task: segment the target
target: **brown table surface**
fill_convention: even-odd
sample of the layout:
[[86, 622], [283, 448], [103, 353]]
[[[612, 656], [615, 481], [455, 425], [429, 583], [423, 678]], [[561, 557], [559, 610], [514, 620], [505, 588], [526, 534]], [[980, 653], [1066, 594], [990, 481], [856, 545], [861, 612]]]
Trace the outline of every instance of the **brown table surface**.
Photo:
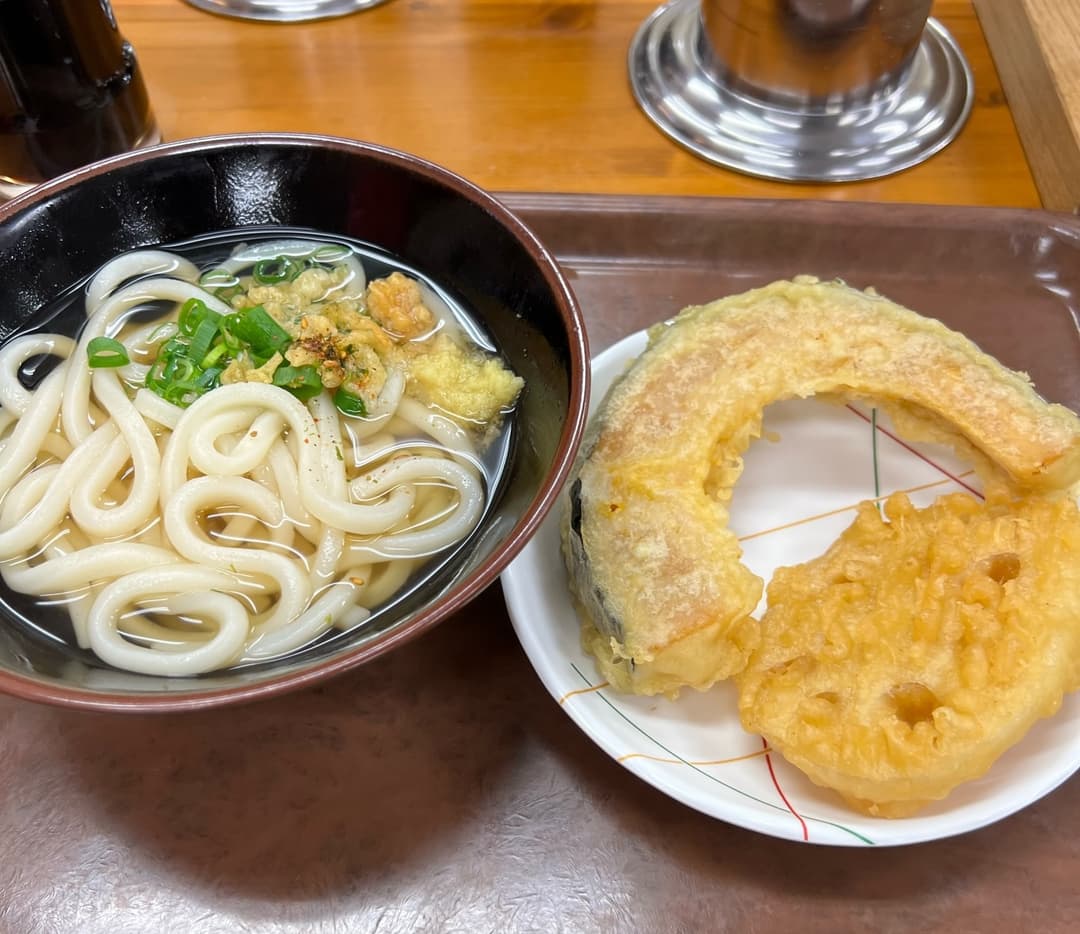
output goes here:
[[[1080, 847], [1067, 819], [1080, 804], [1080, 783], [1070, 782], [1014, 819], [961, 837], [899, 849], [817, 848], [768, 838], [701, 816], [636, 779], [592, 744], [546, 694], [513, 635], [497, 585], [461, 613], [418, 641], [325, 686], [247, 707], [159, 718], [81, 714], [0, 698], [0, 932], [682, 931], [877, 930], [964, 931], [1075, 930], [1080, 922]], [[112, 0], [121, 28], [137, 49], [165, 138], [251, 130], [325, 131], [404, 148], [435, 160], [494, 190], [816, 198], [1038, 207], [1038, 195], [970, 2], [938, 2], [934, 10], [957, 37], [976, 73], [977, 101], [971, 120], [955, 144], [922, 166], [884, 180], [838, 187], [795, 186], [748, 179], [700, 162], [665, 139], [635, 108], [624, 72], [627, 43], [652, 6], [642, 2], [547, 3], [506, 0], [398, 0], [343, 20], [290, 27], [235, 22], [199, 12], [178, 0]], [[605, 344], [624, 329], [611, 307], [586, 310]]]

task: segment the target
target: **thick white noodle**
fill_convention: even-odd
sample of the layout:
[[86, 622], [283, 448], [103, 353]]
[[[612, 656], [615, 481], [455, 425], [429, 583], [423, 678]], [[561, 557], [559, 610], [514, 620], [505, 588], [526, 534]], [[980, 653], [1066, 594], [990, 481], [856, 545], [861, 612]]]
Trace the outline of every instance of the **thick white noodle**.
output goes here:
[[18, 422], [0, 448], [0, 491], [8, 489], [33, 463], [45, 437], [52, 429], [61, 405], [65, 374], [63, 367], [58, 367], [41, 382], [34, 395], [35, 403]]
[[24, 415], [35, 397], [34, 393], [23, 386], [17, 372], [27, 360], [37, 355], [43, 355], [67, 358], [75, 347], [75, 342], [68, 337], [54, 334], [38, 334], [19, 337], [0, 348], [0, 406], [20, 418]]
[[275, 487], [283, 503], [286, 515], [302, 535], [310, 542], [316, 543], [321, 535], [321, 523], [312, 516], [304, 506], [300, 496], [298, 471], [295, 459], [291, 456], [285, 443], [279, 438], [272, 447], [268, 459], [268, 466], [274, 479]]
[[135, 277], [156, 274], [168, 275], [191, 282], [197, 282], [200, 273], [194, 264], [174, 253], [156, 250], [140, 250], [119, 256], [102, 267], [87, 286], [86, 306], [91, 314], [106, 296], [110, 295], [124, 282]]
[[348, 619], [350, 625], [361, 623], [370, 614], [367, 609], [356, 605], [357, 594], [362, 590], [347, 578], [330, 585], [290, 626], [274, 631], [258, 631], [245, 650], [243, 660], [259, 660], [275, 657], [302, 647], [313, 641], [334, 625], [336, 621]]
[[280, 414], [297, 442], [299, 484], [301, 500], [308, 512], [320, 520], [348, 532], [370, 535], [385, 532], [407, 516], [411, 503], [409, 494], [396, 490], [390, 493], [383, 502], [371, 504], [355, 504], [334, 497], [326, 489], [318, 429], [308, 409], [285, 390], [268, 384], [238, 383], [220, 387], [196, 400], [186, 411], [169, 440], [163, 457], [161, 487], [163, 501], [168, 501], [186, 477], [188, 453], [197, 426], [207, 419], [228, 409], [252, 406]]
[[91, 544], [76, 552], [48, 559], [34, 566], [23, 564], [1, 564], [0, 569], [5, 581], [11, 588], [20, 592], [39, 594], [60, 594], [89, 586], [95, 581], [147, 568], [178, 563], [177, 554], [171, 550], [133, 542]]
[[[235, 584], [229, 575], [200, 566], [181, 564], [146, 569], [124, 575], [104, 587], [94, 603], [87, 620], [87, 628], [91, 649], [103, 660], [120, 668], [146, 674], [178, 676], [197, 674], [228, 666], [238, 659], [249, 632], [248, 612], [237, 599], [217, 591], [228, 590]], [[165, 597], [162, 610], [169, 613], [194, 616], [217, 623], [217, 633], [212, 639], [182, 650], [169, 650], [140, 646], [125, 638], [119, 631], [122, 613], [141, 602]]]
[[366, 476], [355, 479], [351, 485], [351, 493], [358, 498], [366, 492], [379, 491], [394, 483], [405, 483], [436, 479], [442, 480], [456, 490], [459, 500], [449, 517], [431, 527], [387, 534], [368, 547], [355, 547], [349, 551], [355, 557], [368, 555], [373, 559], [403, 557], [432, 554], [460, 540], [474, 528], [482, 513], [484, 501], [482, 482], [474, 470], [456, 462], [440, 458], [414, 456], [394, 460]]
[[184, 409], [167, 401], [149, 389], [142, 388], [136, 392], [134, 400], [135, 408], [146, 418], [170, 430], [174, 430], [177, 423], [183, 413]]
[[228, 258], [218, 265], [217, 269], [234, 275], [258, 262], [284, 256], [299, 259], [312, 257], [321, 250], [326, 249], [335, 251], [329, 265], [346, 267], [348, 272], [342, 283], [331, 289], [328, 298], [341, 299], [362, 299], [367, 285], [366, 274], [359, 259], [349, 248], [336, 244], [297, 240], [278, 240], [253, 244], [240, 247]]
[[319, 243], [308, 240], [290, 239], [282, 239], [249, 244], [240, 246], [225, 260], [214, 267], [235, 274], [261, 261], [275, 259], [282, 256], [299, 259], [307, 258], [323, 247], [338, 246], [335, 244]]
[[0, 528], [9, 528], [20, 522], [42, 498], [60, 468], [60, 463], [49, 463], [25, 474], [8, 489], [0, 502]]
[[[72, 492], [70, 503], [73, 518], [84, 530], [97, 536], [113, 538], [133, 533], [138, 527], [148, 521], [157, 508], [160, 467], [160, 454], [156, 440], [145, 421], [141, 418], [114, 371], [102, 369], [93, 373], [92, 382], [95, 395], [105, 406], [112, 420], [120, 429], [122, 438], [114, 442], [101, 460], [91, 466], [87, 474]], [[132, 478], [127, 497], [123, 503], [103, 508], [97, 505], [108, 485], [117, 478], [129, 458], [132, 464]]]
[[350, 255], [339, 263], [346, 266], [349, 272], [340, 288], [340, 294], [333, 297], [340, 299], [363, 299], [367, 285], [366, 274], [361, 263], [355, 255]]
[[[131, 330], [125, 336], [124, 343], [131, 359], [140, 353], [154, 358], [157, 353], [157, 348], [177, 333], [178, 329], [174, 326], [163, 325], [157, 320]], [[133, 361], [117, 369], [121, 378], [130, 386], [143, 386], [151, 368], [148, 364], [138, 363]]]
[[[149, 367], [136, 362], [117, 368], [90, 368], [86, 347], [95, 336], [123, 338], [133, 361], [169, 336], [158, 325], [125, 320], [147, 302], [200, 300], [222, 316], [233, 309], [197, 284], [200, 272], [182, 257], [147, 249], [104, 266], [87, 289], [88, 319], [78, 340], [44, 334], [17, 338], [0, 349], [0, 575], [11, 589], [40, 596], [70, 612], [78, 643], [114, 666], [146, 675], [189, 676], [243, 662], [257, 662], [302, 649], [334, 627], [348, 630], [393, 596], [426, 557], [461, 540], [476, 527], [485, 497], [475, 449], [465, 429], [405, 396], [406, 372], [394, 368], [365, 419], [340, 415], [327, 391], [304, 404], [282, 388], [253, 382], [221, 386], [182, 409], [139, 387]], [[242, 249], [222, 266], [227, 271], [284, 254], [309, 257], [325, 245], [306, 241], [273, 241]], [[357, 256], [338, 252], [325, 261], [352, 270], [332, 291], [335, 298], [362, 298], [366, 282]], [[65, 358], [31, 391], [21, 384], [18, 371], [37, 354]]]
[[[311, 412], [317, 421], [324, 484], [328, 495], [343, 501], [348, 494], [348, 490], [338, 412], [328, 393], [322, 392], [309, 403]], [[310, 571], [313, 588], [317, 590], [332, 580], [344, 548], [344, 534], [342, 530], [331, 525], [324, 524]]]
[[220, 545], [209, 541], [199, 530], [198, 514], [214, 506], [233, 505], [256, 517], [270, 528], [283, 520], [280, 501], [254, 481], [241, 477], [199, 477], [184, 483], [171, 495], [163, 510], [166, 533], [178, 552], [193, 563], [230, 572], [262, 575], [273, 579], [279, 595], [268, 616], [259, 623], [261, 629], [273, 630], [287, 625], [303, 611], [311, 598], [312, 589], [304, 566], [269, 549]]
[[[0, 562], [0, 576], [11, 589], [25, 593], [40, 595], [50, 595], [64, 591], [57, 583], [64, 583], [62, 574], [53, 576], [52, 571], [60, 566], [53, 561], [67, 558], [75, 552], [89, 547], [89, 542], [79, 530], [70, 526], [56, 531], [35, 558], [43, 556], [46, 560], [44, 564], [32, 566], [25, 562]], [[7, 494], [0, 509], [0, 527], [8, 527], [25, 515], [42, 496], [53, 476], [59, 469], [59, 464], [49, 464], [26, 475]], [[65, 594], [64, 605], [70, 615], [77, 643], [82, 648], [90, 648], [86, 628], [86, 620], [92, 598], [100, 588], [89, 580], [78, 592]], [[33, 581], [33, 574], [44, 575], [45, 581]], [[111, 569], [115, 574], [116, 564]]]
[[[283, 426], [283, 420], [278, 413], [247, 409], [236, 409], [211, 415], [193, 428], [189, 452], [190, 461], [201, 473], [237, 476], [248, 473], [265, 461], [272, 446], [279, 437]], [[232, 444], [227, 443], [230, 437], [238, 434], [239, 438], [232, 438]]]
[[111, 421], [93, 433], [86, 441], [79, 445], [51, 476], [49, 486], [25, 516], [15, 523], [0, 530], [0, 560], [12, 558], [31, 550], [46, 538], [51, 530], [60, 524], [67, 512], [73, 490], [96, 462], [101, 459], [117, 432], [115, 425]]
[[448, 417], [430, 409], [415, 400], [406, 398], [401, 401], [395, 414], [419, 430], [424, 432], [447, 448], [474, 462], [477, 458], [475, 446], [466, 430]]

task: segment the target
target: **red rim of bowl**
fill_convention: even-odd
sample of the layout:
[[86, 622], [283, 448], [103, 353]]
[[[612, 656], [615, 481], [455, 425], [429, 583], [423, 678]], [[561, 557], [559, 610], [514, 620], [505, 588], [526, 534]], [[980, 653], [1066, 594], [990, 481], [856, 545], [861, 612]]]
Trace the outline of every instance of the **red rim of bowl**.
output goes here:
[[365, 155], [404, 167], [456, 191], [494, 216], [530, 253], [555, 297], [567, 331], [571, 360], [567, 417], [550, 469], [526, 511], [491, 555], [466, 579], [433, 604], [417, 612], [411, 620], [376, 639], [300, 669], [251, 684], [171, 693], [109, 693], [65, 686], [61, 683], [41, 681], [10, 671], [0, 671], [0, 693], [49, 704], [86, 710], [145, 713], [183, 712], [254, 701], [310, 686], [348, 671], [415, 638], [465, 606], [495, 580], [535, 532], [555, 502], [569, 472], [583, 432], [587, 411], [590, 376], [588, 341], [578, 303], [554, 256], [538, 239], [499, 199], [449, 170], [414, 155], [362, 141], [324, 135], [287, 133], [255, 133], [200, 137], [155, 145], [89, 164], [28, 190], [0, 207], [0, 224], [24, 209], [91, 178], [125, 166], [172, 155], [234, 147], [269, 144], [337, 150]]

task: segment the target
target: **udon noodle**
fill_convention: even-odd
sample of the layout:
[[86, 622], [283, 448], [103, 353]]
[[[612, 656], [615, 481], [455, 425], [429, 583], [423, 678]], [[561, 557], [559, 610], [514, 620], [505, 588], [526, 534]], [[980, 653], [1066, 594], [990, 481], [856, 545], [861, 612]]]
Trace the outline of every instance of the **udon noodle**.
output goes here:
[[[16, 337], [0, 349], [0, 573], [10, 589], [67, 607], [78, 643], [118, 669], [180, 677], [280, 656], [310, 644], [331, 630], [353, 628], [401, 588], [420, 563], [466, 538], [482, 516], [487, 493], [479, 454], [504, 418], [522, 384], [495, 355], [474, 346], [432, 290], [397, 275], [368, 283], [356, 252], [331, 244], [281, 239], [240, 248], [207, 273], [182, 256], [155, 249], [129, 253], [103, 266], [86, 288], [86, 320], [77, 339], [43, 332]], [[258, 302], [292, 337], [271, 360], [255, 359], [219, 336], [204, 360], [236, 354], [229, 367], [213, 366], [201, 389], [162, 379], [163, 361], [185, 309], [198, 308], [215, 321], [231, 321]], [[309, 397], [274, 381], [287, 371], [322, 377]], [[44, 355], [60, 362], [29, 388], [24, 372]], [[444, 392], [430, 376], [442, 372], [471, 384]], [[148, 308], [166, 310], [148, 322]]]

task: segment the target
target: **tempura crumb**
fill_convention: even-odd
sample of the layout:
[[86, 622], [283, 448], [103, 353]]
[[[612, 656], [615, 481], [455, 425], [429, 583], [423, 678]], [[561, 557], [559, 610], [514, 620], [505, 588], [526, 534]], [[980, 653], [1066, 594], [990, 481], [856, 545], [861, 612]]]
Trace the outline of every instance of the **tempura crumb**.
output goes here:
[[439, 335], [432, 343], [431, 349], [411, 360], [408, 374], [410, 391], [420, 400], [435, 406], [465, 422], [485, 424], [498, 420], [500, 414], [512, 406], [524, 384], [523, 379], [507, 369], [499, 358], [479, 351], [464, 348], [447, 335]]

